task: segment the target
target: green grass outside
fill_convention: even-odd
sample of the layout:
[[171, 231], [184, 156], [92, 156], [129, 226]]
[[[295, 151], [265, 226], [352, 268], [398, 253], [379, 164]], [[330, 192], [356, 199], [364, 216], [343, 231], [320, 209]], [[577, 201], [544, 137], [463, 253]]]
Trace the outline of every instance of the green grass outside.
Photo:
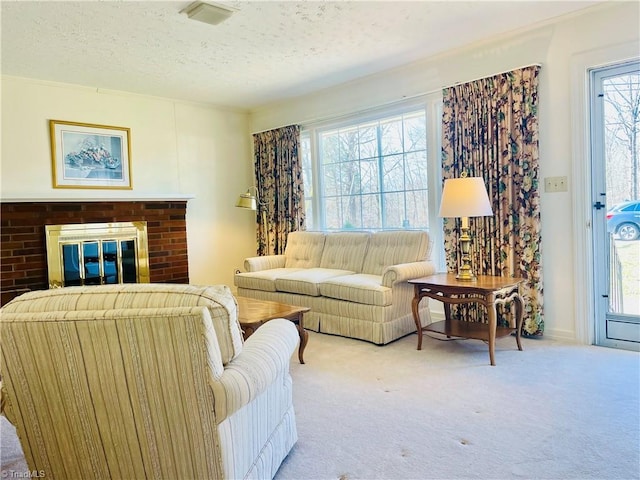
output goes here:
[[624, 302], [624, 313], [633, 314], [640, 314], [640, 240], [630, 241], [622, 241], [616, 240], [616, 248], [621, 267], [622, 285], [622, 290]]

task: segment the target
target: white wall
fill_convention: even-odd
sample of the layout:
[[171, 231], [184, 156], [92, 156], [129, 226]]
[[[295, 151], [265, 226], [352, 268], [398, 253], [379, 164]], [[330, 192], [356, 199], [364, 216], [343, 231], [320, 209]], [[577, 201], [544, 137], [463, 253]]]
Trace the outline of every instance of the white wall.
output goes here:
[[[99, 91], [95, 89], [2, 76], [2, 96], [1, 199], [6, 200], [45, 199], [62, 201], [72, 199], [138, 199], [193, 195], [187, 205], [187, 227], [190, 281], [199, 284], [226, 284], [233, 287], [233, 269], [242, 267], [242, 261], [246, 256], [255, 254], [255, 217], [233, 206], [237, 198], [253, 181], [251, 150], [247, 113], [170, 100], [116, 92]], [[49, 119], [128, 127], [131, 131], [131, 149], [133, 190], [56, 189], [52, 188], [52, 172], [48, 125]]]
[[[568, 176], [569, 191], [565, 193], [543, 193], [541, 200], [542, 245], [545, 307], [545, 336], [574, 339], [582, 337], [578, 332], [589, 319], [575, 319], [576, 303], [580, 302], [581, 292], [574, 289], [582, 282], [574, 277], [576, 258], [573, 211], [584, 210], [584, 205], [573, 205], [572, 146], [575, 128], [583, 128], [572, 117], [571, 102], [573, 88], [571, 66], [573, 59], [593, 49], [617, 51], [616, 46], [631, 42], [636, 45], [635, 52], [640, 52], [640, 30], [638, 26], [640, 7], [639, 2], [612, 2], [593, 8], [555, 23], [550, 23], [531, 30], [519, 32], [426, 60], [311, 95], [264, 107], [252, 112], [250, 130], [255, 132], [290, 124], [310, 122], [367, 109], [436, 91], [447, 85], [476, 79], [535, 63], [542, 64], [539, 93], [540, 130], [539, 134], [541, 179], [548, 176]], [[613, 53], [610, 61], [624, 60]], [[576, 160], [588, 162], [587, 156]]]

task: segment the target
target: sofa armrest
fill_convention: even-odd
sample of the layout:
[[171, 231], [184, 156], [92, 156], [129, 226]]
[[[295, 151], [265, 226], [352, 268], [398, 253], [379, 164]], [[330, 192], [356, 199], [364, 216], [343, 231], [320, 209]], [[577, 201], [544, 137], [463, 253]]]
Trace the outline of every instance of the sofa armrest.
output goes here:
[[268, 255], [266, 256], [262, 256], [246, 258], [244, 262], [244, 267], [247, 272], [253, 272], [277, 268], [285, 268], [285, 255]]
[[421, 261], [394, 265], [386, 267], [383, 272], [382, 279], [382, 285], [386, 287], [391, 287], [395, 283], [425, 276], [435, 273], [435, 264], [431, 261]]
[[216, 421], [218, 424], [249, 403], [268, 388], [272, 383], [289, 374], [289, 368], [290, 360], [299, 340], [299, 336], [296, 328], [292, 321], [281, 319], [274, 319], [261, 326], [248, 338], [240, 355], [226, 366], [223, 374], [218, 381], [212, 379], [211, 384], [214, 397]]

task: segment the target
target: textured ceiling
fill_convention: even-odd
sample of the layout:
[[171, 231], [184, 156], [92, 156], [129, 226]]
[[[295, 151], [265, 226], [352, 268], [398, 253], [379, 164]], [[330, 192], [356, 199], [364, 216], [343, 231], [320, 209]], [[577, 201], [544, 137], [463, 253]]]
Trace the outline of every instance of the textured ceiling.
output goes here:
[[579, 1], [507, 1], [412, 1], [408, 2], [364, 1], [321, 2], [315, 1], [227, 1], [218, 3], [238, 9], [236, 13], [219, 25], [214, 26], [189, 19], [179, 12], [192, 2], [159, 1], [85, 1], [43, 2], [3, 0], [1, 4], [2, 47], [1, 66], [4, 74], [244, 108], [251, 108], [328, 87], [398, 66], [496, 35], [541, 22], [602, 2]]

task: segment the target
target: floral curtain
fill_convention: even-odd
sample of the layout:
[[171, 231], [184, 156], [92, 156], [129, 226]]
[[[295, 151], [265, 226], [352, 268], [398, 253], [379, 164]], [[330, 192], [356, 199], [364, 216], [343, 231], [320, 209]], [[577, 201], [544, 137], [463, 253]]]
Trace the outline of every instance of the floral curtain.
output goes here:
[[[524, 335], [542, 335], [544, 327], [541, 251], [537, 96], [539, 65], [520, 69], [444, 89], [442, 162], [444, 179], [460, 177], [464, 171], [469, 176], [483, 177], [495, 216], [470, 218], [470, 234], [472, 238], [472, 264], [476, 274], [521, 277], [526, 278], [521, 287], [524, 304]], [[459, 234], [459, 219], [444, 218], [444, 227], [446, 262], [449, 271], [456, 271], [460, 260], [457, 247]], [[465, 313], [478, 316], [483, 313], [477, 310]], [[503, 322], [505, 313], [498, 310], [499, 320]]]
[[257, 255], [280, 254], [284, 252], [288, 233], [292, 231], [304, 230], [305, 222], [304, 199], [301, 158], [299, 152], [300, 126], [294, 125], [259, 133], [253, 135], [256, 183], [259, 199], [257, 213]]

